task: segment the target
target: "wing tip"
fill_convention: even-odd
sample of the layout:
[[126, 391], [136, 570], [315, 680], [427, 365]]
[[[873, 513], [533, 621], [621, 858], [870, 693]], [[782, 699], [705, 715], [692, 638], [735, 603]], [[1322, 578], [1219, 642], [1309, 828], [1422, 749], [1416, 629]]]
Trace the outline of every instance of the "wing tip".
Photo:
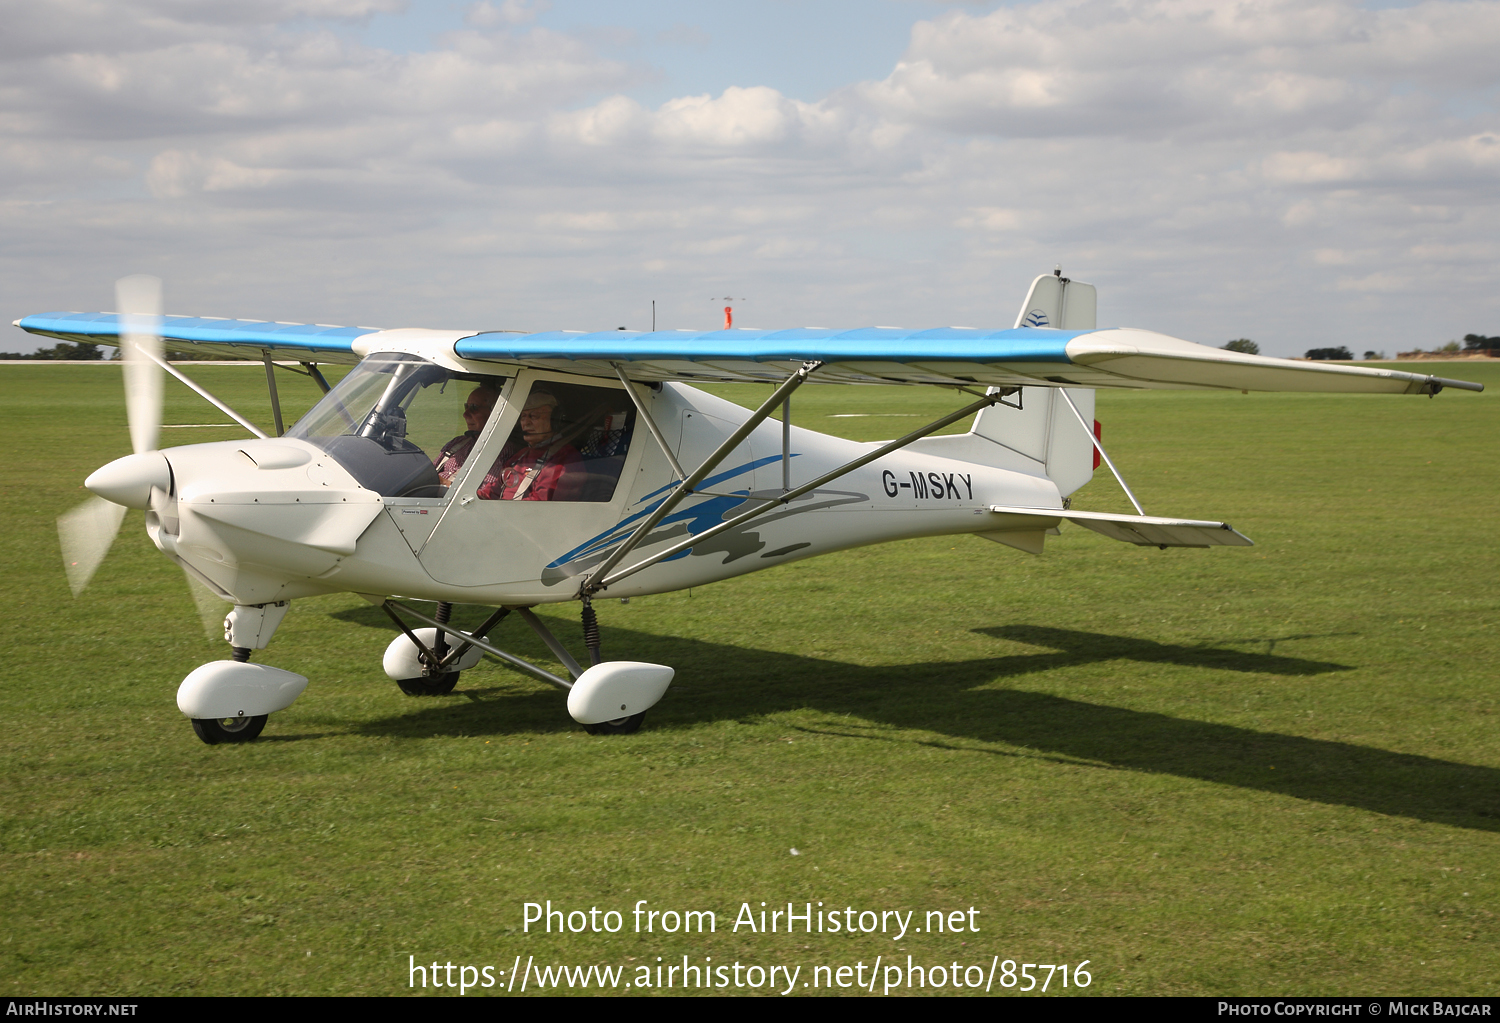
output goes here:
[[1426, 389], [1424, 393], [1436, 394], [1445, 387], [1478, 392], [1483, 392], [1485, 388], [1483, 383], [1438, 377], [1429, 375], [1426, 379]]

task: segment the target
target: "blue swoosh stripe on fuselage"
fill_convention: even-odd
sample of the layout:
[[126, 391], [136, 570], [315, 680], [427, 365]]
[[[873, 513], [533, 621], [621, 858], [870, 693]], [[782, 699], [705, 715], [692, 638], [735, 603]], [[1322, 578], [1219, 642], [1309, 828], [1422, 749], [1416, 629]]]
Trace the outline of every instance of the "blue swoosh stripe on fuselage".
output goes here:
[[[663, 499], [623, 519], [552, 562], [546, 568], [556, 568], [576, 559], [605, 550], [626, 538], [623, 534], [628, 527], [654, 512], [667, 499]], [[735, 496], [721, 496], [667, 516], [658, 526], [686, 520], [695, 520], [710, 506], [724, 500], [732, 503], [719, 508], [718, 515], [729, 507], [742, 503], [749, 491], [738, 491]], [[780, 454], [754, 460], [705, 479], [699, 486], [708, 487], [781, 459]], [[639, 500], [638, 504], [679, 485], [674, 482]], [[705, 523], [694, 529], [695, 521], [688, 527], [691, 536], [710, 528], [712, 523]], [[667, 560], [675, 560], [690, 553], [685, 551]]]
[[[773, 462], [780, 461], [782, 456], [776, 455], [758, 459], [731, 470], [707, 478], [700, 483], [699, 487], [706, 488], [714, 486], [723, 481]], [[639, 499], [636, 504], [649, 500], [659, 494], [677, 487], [681, 481], [674, 481]], [[800, 457], [800, 453], [792, 452], [790, 458]], [[652, 509], [647, 509], [643, 514], [649, 513]]]

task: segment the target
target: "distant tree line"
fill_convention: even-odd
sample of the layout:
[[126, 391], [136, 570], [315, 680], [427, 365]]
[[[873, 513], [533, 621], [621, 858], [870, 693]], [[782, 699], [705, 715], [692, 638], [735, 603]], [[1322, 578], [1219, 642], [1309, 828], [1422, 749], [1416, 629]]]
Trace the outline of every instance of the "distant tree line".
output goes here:
[[[1469, 334], [1464, 336], [1462, 349], [1456, 340], [1434, 350], [1432, 354], [1455, 353], [1460, 351], [1487, 352], [1492, 355], [1500, 356], [1500, 336], [1490, 337], [1477, 334]], [[1309, 360], [1332, 361], [1355, 361], [1355, 354], [1346, 346], [1309, 349], [1303, 357]], [[1258, 344], [1249, 338], [1239, 338], [1222, 345], [1222, 349], [1245, 354], [1258, 355], [1260, 351]], [[1373, 361], [1387, 358], [1385, 352], [1366, 350], [1361, 361]], [[1408, 353], [1398, 353], [1402, 356], [1428, 354], [1418, 350]]]
[[57, 345], [47, 348], [40, 348], [32, 353], [0, 353], [0, 360], [55, 360], [96, 361], [104, 359], [105, 354], [100, 345], [89, 342], [74, 342], [60, 341]]
[[[1354, 356], [1346, 346], [1336, 348], [1322, 348], [1309, 350], [1304, 358], [1316, 360], [1353, 360]], [[1249, 338], [1239, 338], [1222, 345], [1222, 349], [1245, 354], [1258, 355], [1260, 351], [1258, 344]], [[1372, 351], [1364, 353], [1367, 360], [1377, 358], [1377, 353]]]
[[1319, 348], [1308, 350], [1305, 354], [1305, 358], [1311, 360], [1353, 360], [1355, 355], [1345, 346], [1326, 348]]
[[[119, 349], [90, 342], [74, 342], [60, 341], [56, 346], [40, 348], [30, 353], [0, 352], [0, 361], [98, 361], [108, 359], [119, 360]], [[257, 353], [251, 352], [244, 356], [233, 356], [208, 353], [166, 351], [163, 356], [169, 361], [191, 360], [196, 361], [235, 361], [243, 359], [254, 359]]]
[[1418, 349], [1408, 352], [1399, 353], [1403, 356], [1409, 356], [1453, 354], [1464, 352], [1479, 354], [1487, 354], [1493, 357], [1500, 357], [1500, 337], [1479, 335], [1471, 333], [1464, 336], [1462, 344], [1458, 341], [1451, 341], [1428, 352]]

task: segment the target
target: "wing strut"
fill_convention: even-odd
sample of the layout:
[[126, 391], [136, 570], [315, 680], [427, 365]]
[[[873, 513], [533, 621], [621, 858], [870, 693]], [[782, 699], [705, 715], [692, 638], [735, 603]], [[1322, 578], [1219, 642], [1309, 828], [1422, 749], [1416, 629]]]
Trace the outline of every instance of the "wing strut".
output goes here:
[[782, 471], [783, 491], [790, 491], [791, 401], [790, 394], [783, 400], [782, 417]]
[[[607, 569], [620, 560], [618, 556], [613, 557], [588, 577], [584, 584], [584, 592], [592, 594], [612, 584], [690, 548], [714, 536], [760, 516], [913, 442], [984, 408], [1000, 402], [1002, 394], [984, 395], [978, 400], [917, 430], [884, 445], [774, 499], [675, 544], [611, 575], [606, 575]], [[777, 393], [760, 409], [764, 412], [781, 397]]]
[[263, 360], [276, 431], [276, 436], [280, 437], [285, 434], [277, 386], [274, 376], [274, 367], [269, 350], [263, 350]]
[[320, 389], [322, 393], [326, 395], [332, 389], [314, 362], [303, 362], [301, 363], [307, 371], [307, 375], [311, 377]]
[[266, 439], [266, 434], [228, 406], [191, 380], [165, 360], [154, 353], [142, 351], [142, 353], [162, 367], [166, 371], [259, 438]]
[[1058, 388], [1058, 391], [1064, 399], [1104, 462], [1106, 463], [1139, 515], [1144, 516], [1144, 510], [1103, 447], [1101, 442], [1090, 427], [1067, 392], [1066, 388]]
[[[279, 391], [274, 375], [275, 364], [270, 349], [262, 349], [262, 360], [266, 370], [268, 390], [277, 437], [282, 436], [286, 433], [279, 398]], [[327, 394], [331, 389], [314, 362], [302, 361], [302, 371], [285, 365], [279, 367], [290, 372], [306, 376], [313, 380], [323, 394]]]
[[[607, 584], [606, 576], [623, 558], [641, 542], [659, 522], [694, 492], [694, 488], [770, 415], [774, 409], [824, 363], [810, 360], [785, 380], [772, 394], [737, 430], [706, 458], [696, 470], [679, 484], [614, 552], [583, 580], [579, 596], [595, 593]], [[631, 574], [647, 564], [626, 570], [625, 574]], [[650, 564], [660, 559], [647, 559]]]
[[611, 363], [637, 410], [661, 449], [679, 480], [684, 480], [687, 476], [648, 410], [635, 391], [634, 386], [618, 363]]

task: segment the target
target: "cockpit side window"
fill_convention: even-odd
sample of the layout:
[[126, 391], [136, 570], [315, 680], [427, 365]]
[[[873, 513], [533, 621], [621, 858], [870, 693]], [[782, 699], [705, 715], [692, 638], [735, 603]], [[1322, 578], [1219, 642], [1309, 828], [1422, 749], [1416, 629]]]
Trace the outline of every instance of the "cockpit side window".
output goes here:
[[612, 500], [629, 450], [636, 412], [628, 396], [619, 389], [544, 381], [534, 382], [522, 403], [517, 425], [503, 444], [476, 492], [481, 500], [514, 501], [606, 502]]

